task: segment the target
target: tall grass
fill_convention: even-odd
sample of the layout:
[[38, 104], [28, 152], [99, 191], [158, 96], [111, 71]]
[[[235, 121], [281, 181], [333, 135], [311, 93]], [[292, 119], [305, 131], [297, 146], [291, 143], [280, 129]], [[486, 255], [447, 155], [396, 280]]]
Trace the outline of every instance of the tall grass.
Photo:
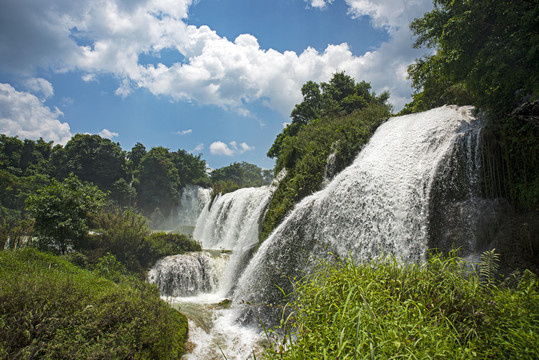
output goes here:
[[539, 358], [539, 288], [537, 276], [529, 272], [523, 273], [514, 289], [494, 284], [491, 277], [481, 282], [478, 274], [462, 260], [455, 256], [432, 255], [425, 264], [403, 264], [390, 257], [380, 258], [368, 264], [356, 265], [351, 261], [336, 262], [321, 262], [318, 271], [297, 284], [295, 298], [292, 303], [293, 315], [281, 323], [275, 334], [279, 334], [279, 342], [266, 352], [266, 359], [418, 359], [526, 359]]
[[[184, 351], [184, 343], [187, 332], [187, 321], [183, 315], [172, 309], [160, 299], [157, 288], [131, 277], [118, 278], [114, 281], [101, 277], [98, 273], [82, 269], [59, 257], [43, 253], [31, 248], [12, 251], [0, 251], [0, 358], [5, 359], [177, 359]], [[102, 268], [108, 264], [99, 264]]]

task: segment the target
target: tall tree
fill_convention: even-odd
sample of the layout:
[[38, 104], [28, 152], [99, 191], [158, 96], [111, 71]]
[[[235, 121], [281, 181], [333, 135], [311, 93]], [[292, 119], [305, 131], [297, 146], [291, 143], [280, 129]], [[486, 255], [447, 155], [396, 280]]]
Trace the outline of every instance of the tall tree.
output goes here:
[[62, 182], [53, 179], [50, 185], [41, 189], [36, 193], [28, 197], [26, 204], [27, 209], [35, 219], [35, 228], [39, 236], [41, 245], [49, 249], [64, 253], [72, 247], [77, 250], [84, 246], [84, 242], [87, 236], [90, 224], [91, 216], [96, 214], [105, 204], [106, 195], [95, 186], [83, 184], [75, 175], [71, 174]]
[[171, 209], [177, 204], [180, 185], [180, 178], [177, 170], [172, 160], [172, 156], [168, 149], [161, 147], [153, 147], [141, 160], [139, 168], [137, 189], [138, 197], [138, 204], [148, 216], [158, 209], [166, 216], [170, 213]]
[[64, 176], [69, 173], [73, 173], [82, 180], [94, 183], [104, 190], [111, 190], [116, 182], [127, 177], [126, 166], [126, 157], [119, 144], [98, 135], [76, 134], [66, 145], [64, 149], [64, 161], [61, 165]]
[[312, 81], [308, 81], [302, 88], [303, 101], [295, 106], [294, 110], [291, 113], [292, 123], [286, 126], [283, 130], [276, 138], [273, 144], [266, 155], [271, 158], [277, 158], [281, 152], [284, 142], [296, 136], [302, 127], [319, 118], [334, 118], [340, 116], [344, 116], [363, 109], [372, 103], [391, 108], [386, 102], [389, 98], [389, 93], [385, 92], [378, 96], [371, 90], [371, 85], [364, 81], [356, 83], [354, 79], [343, 72], [336, 72], [328, 83], [321, 83], [320, 85]]

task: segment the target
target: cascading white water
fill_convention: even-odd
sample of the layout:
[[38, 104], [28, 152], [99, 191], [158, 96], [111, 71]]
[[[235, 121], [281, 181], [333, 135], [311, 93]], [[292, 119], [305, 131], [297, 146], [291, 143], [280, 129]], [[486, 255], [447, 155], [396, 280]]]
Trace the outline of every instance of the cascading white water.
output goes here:
[[239, 272], [250, 256], [253, 249], [258, 243], [258, 233], [259, 221], [269, 201], [274, 188], [270, 185], [257, 188], [244, 188], [218, 197], [204, 208], [198, 220], [194, 233], [195, 240], [201, 241], [204, 249], [224, 249], [233, 251], [228, 265], [224, 272], [220, 287], [221, 296], [226, 296], [236, 282]]
[[[367, 260], [382, 253], [393, 254], [404, 261], [417, 261], [423, 258], [427, 249], [428, 235], [429, 203], [432, 183], [458, 138], [465, 136], [480, 124], [471, 116], [473, 108], [446, 106], [426, 112], [390, 119], [379, 128], [351, 166], [340, 173], [321, 191], [303, 200], [262, 245], [241, 276], [234, 297], [234, 304], [242, 313], [240, 320], [250, 322], [268, 313], [269, 305], [282, 299], [280, 288], [287, 292], [292, 290], [291, 281], [302, 276], [310, 271], [318, 258], [326, 258], [330, 255], [341, 258], [351, 257], [356, 262]], [[266, 304], [258, 307], [244, 304]], [[276, 320], [266, 317], [266, 321]]]
[[148, 280], [157, 284], [166, 299], [177, 306], [190, 318], [189, 329], [189, 340], [194, 346], [190, 354], [186, 355], [185, 359], [222, 359], [221, 349], [225, 352], [228, 359], [245, 359], [250, 356], [260, 337], [260, 332], [234, 323], [235, 318], [234, 313], [218, 304], [228, 295], [236, 282], [241, 270], [247, 263], [258, 242], [258, 229], [259, 223], [275, 186], [267, 186], [258, 188], [247, 188], [216, 197], [212, 203], [207, 203], [197, 221], [193, 237], [201, 243], [205, 251], [196, 253], [173, 256], [160, 260], [148, 274]]
[[211, 196], [211, 189], [202, 187], [195, 185], [187, 185], [181, 190], [179, 204], [162, 226], [164, 229], [175, 230], [188, 235], [192, 234], [195, 228], [199, 216], [206, 205], [210, 202]]
[[[204, 208], [197, 221], [193, 237], [202, 242], [204, 248], [233, 250], [226, 266], [217, 272], [221, 274], [218, 286], [212, 279], [211, 286], [200, 285], [196, 297], [177, 299], [183, 311], [205, 319], [190, 322], [190, 341], [196, 345], [187, 359], [206, 359], [221, 358], [221, 348], [228, 359], [247, 359], [260, 336], [260, 331], [243, 325], [258, 323], [260, 318], [268, 325], [280, 319], [275, 303], [282, 300], [281, 289], [287, 292], [292, 291], [291, 282], [311, 271], [318, 258], [336, 257], [341, 258], [350, 257], [357, 262], [370, 259], [382, 253], [393, 254], [404, 261], [420, 261], [425, 257], [433, 227], [431, 219], [444, 217], [444, 210], [435, 208], [432, 197], [442, 198], [442, 204], [451, 204], [451, 200], [443, 199], [447, 191], [457, 193], [460, 186], [446, 186], [445, 181], [453, 181], [461, 175], [451, 169], [456, 166], [455, 149], [459, 147], [475, 155], [465, 156], [463, 173], [469, 174], [477, 171], [477, 135], [481, 124], [471, 116], [472, 108], [447, 106], [426, 112], [391, 119], [381, 126], [351, 166], [333, 178], [323, 190], [303, 200], [263, 244], [247, 266], [247, 262], [258, 243], [258, 226], [272, 193], [273, 187], [243, 189], [218, 197]], [[232, 308], [228, 309], [216, 304], [231, 293], [234, 288]], [[478, 180], [472, 176], [467, 181], [472, 184]], [[169, 266], [169, 272], [182, 271]], [[204, 278], [204, 271], [200, 270], [199, 278]], [[197, 262], [187, 259], [196, 268]]]
[[187, 185], [182, 190], [180, 200], [180, 205], [177, 214], [179, 225], [188, 226], [196, 226], [197, 220], [204, 207], [208, 204], [211, 198], [211, 189], [193, 185]]
[[228, 254], [203, 252], [194, 252], [180, 255], [169, 256], [159, 260], [149, 272], [147, 276], [148, 282], [157, 284], [162, 296], [182, 297], [193, 296], [203, 293], [210, 293], [217, 290], [220, 277], [228, 259]]

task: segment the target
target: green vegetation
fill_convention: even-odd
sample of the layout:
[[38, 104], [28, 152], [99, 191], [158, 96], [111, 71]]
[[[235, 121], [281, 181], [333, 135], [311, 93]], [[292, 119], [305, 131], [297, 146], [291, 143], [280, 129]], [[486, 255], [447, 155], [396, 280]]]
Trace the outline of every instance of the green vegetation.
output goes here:
[[296, 284], [295, 300], [291, 303], [292, 315], [282, 321], [278, 332], [280, 341], [267, 351], [266, 359], [390, 359], [403, 358], [494, 359], [530, 359], [539, 357], [539, 279], [529, 271], [512, 277], [502, 284], [494, 285], [493, 257], [491, 252], [484, 257], [481, 266], [482, 281], [466, 262], [454, 256], [444, 258], [440, 255], [432, 255], [426, 264], [402, 264], [391, 258], [383, 258], [358, 266], [349, 261], [337, 262], [322, 262], [318, 271]]
[[436, 0], [432, 11], [413, 21], [411, 27], [417, 36], [415, 47], [425, 46], [437, 50], [418, 60], [408, 68], [415, 92], [413, 102], [407, 105], [402, 113], [422, 111], [445, 104], [474, 105], [487, 114], [488, 123], [484, 133], [485, 169], [485, 192], [487, 196], [508, 198], [518, 209], [533, 210], [539, 208], [539, 127], [537, 121], [539, 90], [539, 8], [535, 1], [460, 1]]
[[244, 162], [239, 163], [235, 162], [228, 166], [218, 169], [213, 170], [211, 174], [212, 187], [214, 196], [222, 192], [222, 194], [234, 191], [240, 188], [249, 187], [257, 187], [270, 184], [273, 179], [271, 170], [264, 170], [255, 165]]
[[[391, 107], [385, 103], [389, 95], [385, 93], [379, 96], [370, 92], [370, 84], [363, 82], [356, 84], [352, 78], [342, 73], [335, 73], [329, 84], [323, 83], [319, 85], [310, 81], [302, 87], [304, 101], [296, 106], [291, 115], [293, 121], [277, 137], [267, 156], [276, 157], [275, 174], [286, 169], [286, 175], [280, 182], [267, 211], [260, 236], [261, 240], [265, 239], [298, 201], [320, 189], [324, 177], [330, 178], [352, 163], [357, 154], [368, 141], [378, 126], [384, 122], [391, 115]], [[333, 152], [333, 160], [327, 160]]]
[[59, 182], [53, 179], [50, 185], [41, 189], [36, 194], [28, 196], [26, 209], [35, 218], [35, 228], [39, 238], [39, 247], [43, 249], [53, 249], [65, 254], [70, 248], [81, 248], [89, 230], [89, 222], [92, 215], [96, 214], [99, 209], [105, 205], [105, 194], [95, 186], [85, 185], [75, 176], [71, 174], [65, 181]]
[[64, 147], [60, 145], [53, 146], [52, 142], [24, 140], [0, 134], [0, 216], [3, 220], [2, 228], [13, 228], [26, 215], [25, 202], [29, 196], [57, 181], [61, 183], [73, 175], [85, 185], [93, 185], [103, 192], [112, 203], [122, 208], [137, 208], [149, 219], [152, 227], [157, 229], [179, 203], [179, 192], [187, 185], [198, 185], [204, 187], [213, 187], [215, 193], [232, 191], [242, 187], [261, 186], [272, 181], [272, 172], [244, 162], [232, 164], [223, 168], [214, 170], [210, 178], [205, 160], [201, 158], [201, 154], [195, 155], [181, 149], [174, 151], [158, 146], [147, 151], [143, 144], [138, 143], [128, 152], [123, 151], [120, 145], [98, 135], [76, 134]]
[[[84, 270], [59, 257], [43, 253], [31, 248], [0, 252], [0, 349], [0, 358], [24, 359], [178, 359], [184, 352], [184, 344], [187, 334], [187, 321], [185, 317], [161, 300], [156, 287], [129, 277], [118, 275], [117, 264], [111, 256], [100, 264], [99, 272]], [[117, 282], [109, 280], [98, 274], [105, 274]]]

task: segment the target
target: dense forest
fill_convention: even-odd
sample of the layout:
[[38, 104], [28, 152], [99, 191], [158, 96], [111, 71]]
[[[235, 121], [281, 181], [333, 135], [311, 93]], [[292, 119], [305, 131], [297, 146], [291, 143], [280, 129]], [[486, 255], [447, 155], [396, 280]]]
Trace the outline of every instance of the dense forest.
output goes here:
[[180, 190], [187, 185], [197, 185], [205, 187], [215, 187], [216, 192], [231, 191], [241, 187], [258, 186], [270, 183], [272, 179], [271, 171], [262, 169], [255, 165], [243, 162], [230, 165], [210, 172], [205, 161], [201, 158], [201, 154], [195, 155], [184, 150], [172, 151], [163, 147], [155, 147], [147, 151], [143, 144], [137, 143], [129, 152], [123, 151], [119, 144], [98, 135], [76, 134], [65, 146], [57, 145], [40, 139], [36, 141], [11, 137], [0, 134], [0, 175], [1, 179], [0, 200], [0, 213], [5, 225], [15, 222], [26, 214], [25, 205], [26, 198], [40, 189], [57, 181], [62, 182], [73, 176], [85, 184], [93, 184], [115, 205], [124, 208], [130, 207], [140, 209], [145, 216], [156, 220], [152, 225], [158, 227], [160, 218], [167, 217], [178, 204]]
[[[315, 192], [351, 163], [380, 125], [393, 115], [388, 93], [376, 94], [368, 83], [356, 81], [344, 72], [336, 72], [327, 83], [306, 82], [301, 90], [304, 99], [290, 112], [291, 123], [277, 136], [267, 155], [276, 160], [273, 171], [243, 162], [210, 171], [202, 156], [157, 146], [148, 150], [139, 142], [128, 152], [118, 144], [97, 135], [77, 134], [65, 145], [0, 135], [0, 248], [0, 328], [0, 356], [4, 358], [177, 358], [183, 353], [187, 330], [186, 319], [159, 299], [157, 288], [144, 282], [145, 271], [161, 257], [201, 249], [200, 243], [185, 235], [153, 232], [177, 207], [182, 188], [189, 184], [213, 188], [214, 194], [268, 184], [275, 178], [279, 180], [260, 227], [259, 242], [263, 242], [300, 200]], [[477, 274], [455, 255], [429, 254], [426, 265], [400, 265], [393, 259], [380, 259], [362, 266], [347, 260], [320, 263], [319, 271], [296, 283], [290, 306], [296, 312], [276, 329], [277, 345], [268, 349], [267, 358], [313, 359], [323, 353], [329, 358], [388, 358], [396, 356], [470, 358], [531, 358], [539, 355], [537, 338], [539, 330], [537, 263], [539, 214], [539, 7], [535, 1], [462, 1], [434, 0], [434, 9], [412, 23], [417, 46], [433, 50], [410, 65], [408, 71], [413, 87], [412, 100], [399, 114], [420, 112], [446, 104], [475, 105], [477, 115], [486, 121], [482, 136], [482, 196], [506, 202], [509, 216], [493, 232], [503, 233], [494, 243], [498, 249], [483, 253]], [[511, 259], [510, 276], [500, 276], [499, 267]]]

